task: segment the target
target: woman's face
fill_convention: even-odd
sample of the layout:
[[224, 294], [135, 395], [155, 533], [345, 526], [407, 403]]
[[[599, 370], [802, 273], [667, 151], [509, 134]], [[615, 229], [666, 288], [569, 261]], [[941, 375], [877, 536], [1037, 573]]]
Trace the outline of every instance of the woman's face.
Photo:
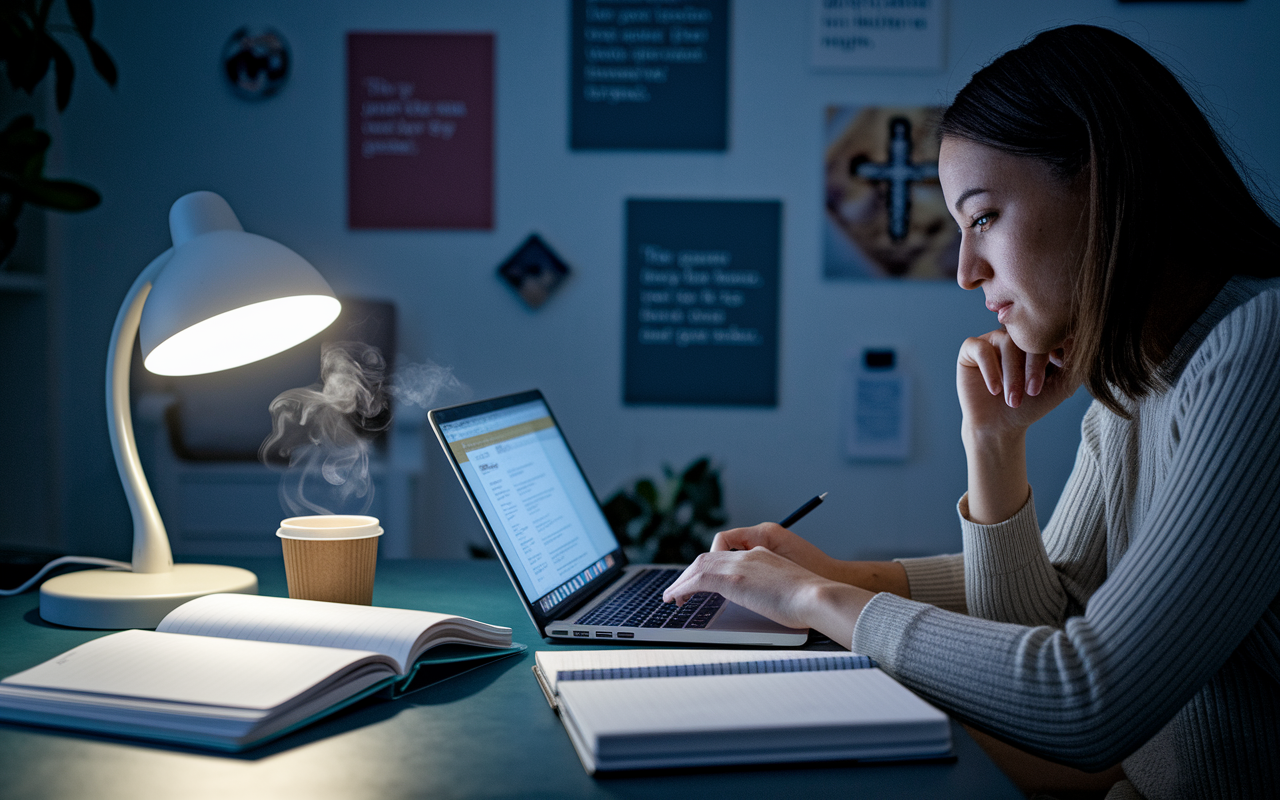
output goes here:
[[1029, 353], [1051, 353], [1063, 346], [1070, 332], [1073, 309], [1073, 295], [1085, 239], [1086, 192], [1080, 180], [1068, 185], [1054, 175], [1048, 165], [1035, 159], [1007, 154], [995, 148], [953, 136], [942, 139], [938, 174], [949, 211], [960, 226], [962, 236], [957, 279], [963, 289], [983, 288], [987, 305], [1020, 348]]

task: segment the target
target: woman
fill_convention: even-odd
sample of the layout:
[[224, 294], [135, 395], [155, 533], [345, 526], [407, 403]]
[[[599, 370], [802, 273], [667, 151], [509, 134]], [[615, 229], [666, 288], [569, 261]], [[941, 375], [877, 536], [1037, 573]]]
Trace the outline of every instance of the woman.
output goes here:
[[[1014, 747], [979, 737], [1025, 788], [1048, 792], [1110, 787], [1109, 797], [1280, 797], [1280, 279], [1280, 230], [1251, 194], [1199, 109], [1174, 76], [1138, 45], [1104, 28], [1073, 26], [1043, 33], [978, 72], [943, 117], [939, 179], [962, 236], [958, 281], [966, 289], [981, 288], [1002, 329], [963, 342], [956, 366], [970, 489], [959, 502], [964, 554], [882, 563], [836, 561], [773, 523], [725, 531], [666, 593], [678, 603], [696, 591], [713, 590], [786, 624], [814, 628], [866, 655], [934, 703]], [[1075, 467], [1051, 520], [1041, 534], [1025, 469], [1025, 431], [1083, 383], [1096, 399], [1085, 417]]]

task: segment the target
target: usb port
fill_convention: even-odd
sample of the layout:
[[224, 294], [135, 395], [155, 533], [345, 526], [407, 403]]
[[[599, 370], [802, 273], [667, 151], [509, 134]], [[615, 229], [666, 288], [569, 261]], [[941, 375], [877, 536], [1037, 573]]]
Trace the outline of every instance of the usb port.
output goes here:
[[594, 635], [600, 638], [612, 638], [613, 634], [610, 632], [596, 631]]
[[552, 630], [550, 635], [557, 636], [568, 636], [568, 630]]
[[575, 630], [572, 634], [576, 637], [590, 637], [590, 631], [581, 630]]
[[634, 638], [634, 633], [628, 632], [618, 632], [617, 637], [620, 638]]

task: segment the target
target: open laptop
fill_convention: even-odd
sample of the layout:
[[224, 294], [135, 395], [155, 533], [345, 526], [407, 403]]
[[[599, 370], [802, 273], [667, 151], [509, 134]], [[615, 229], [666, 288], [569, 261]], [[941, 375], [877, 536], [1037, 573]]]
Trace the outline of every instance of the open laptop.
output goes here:
[[430, 411], [428, 418], [485, 531], [536, 627], [545, 637], [575, 641], [632, 641], [796, 647], [806, 642], [808, 630], [786, 628], [713, 593], [701, 593], [681, 607], [661, 602], [661, 593], [684, 569], [668, 565], [630, 565], [577, 461], [540, 391], [532, 391]]

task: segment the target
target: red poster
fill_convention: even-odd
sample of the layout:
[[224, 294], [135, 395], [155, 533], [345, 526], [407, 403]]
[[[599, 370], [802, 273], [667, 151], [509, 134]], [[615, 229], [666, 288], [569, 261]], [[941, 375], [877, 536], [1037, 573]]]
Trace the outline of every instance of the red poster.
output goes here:
[[349, 33], [347, 38], [348, 70], [348, 223], [351, 228], [491, 229], [493, 225], [493, 34]]

